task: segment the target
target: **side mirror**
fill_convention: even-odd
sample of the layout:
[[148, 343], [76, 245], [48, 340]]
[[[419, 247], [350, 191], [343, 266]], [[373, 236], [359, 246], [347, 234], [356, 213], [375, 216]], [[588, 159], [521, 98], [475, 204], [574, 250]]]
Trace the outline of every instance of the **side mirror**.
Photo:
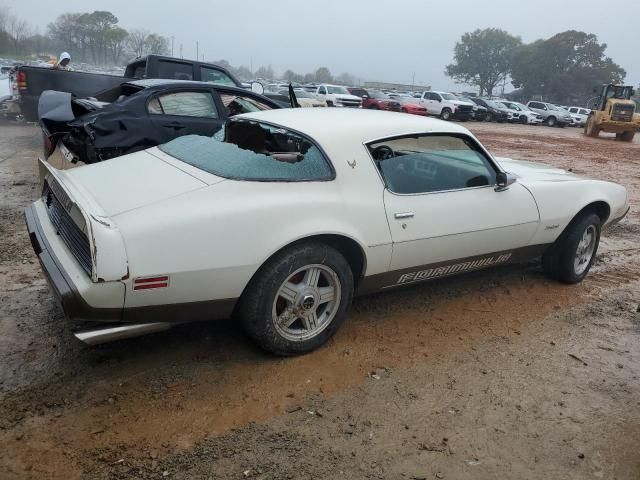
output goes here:
[[513, 184], [517, 181], [516, 177], [511, 174], [507, 172], [498, 172], [496, 175], [496, 187], [493, 189], [497, 192], [505, 191]]
[[251, 91], [258, 94], [263, 94], [264, 92], [264, 88], [262, 84], [256, 81], [252, 81], [250, 84], [251, 87]]

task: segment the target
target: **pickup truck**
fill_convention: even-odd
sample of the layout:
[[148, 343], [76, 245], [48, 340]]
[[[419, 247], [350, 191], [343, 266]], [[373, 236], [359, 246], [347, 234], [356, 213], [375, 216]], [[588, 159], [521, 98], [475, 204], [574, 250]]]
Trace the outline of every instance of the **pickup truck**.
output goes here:
[[157, 55], [149, 55], [134, 59], [127, 66], [123, 76], [59, 70], [44, 67], [30, 66], [19, 66], [10, 73], [11, 92], [10, 109], [15, 112], [20, 111], [26, 121], [38, 121], [38, 101], [42, 91], [51, 90], [68, 92], [79, 98], [91, 97], [98, 93], [135, 79], [158, 78], [165, 79], [202, 81], [222, 85], [241, 87], [241, 83], [222, 67], [212, 64]]
[[442, 120], [450, 120], [455, 119], [463, 121], [469, 120], [472, 116], [473, 110], [473, 104], [459, 99], [452, 94], [447, 92], [429, 91], [424, 91], [422, 94], [416, 95], [419, 104], [426, 107], [429, 115], [439, 116]]
[[311, 93], [318, 99], [326, 102], [327, 106], [332, 107], [349, 107], [358, 108], [362, 106], [362, 99], [359, 97], [352, 94], [344, 87], [336, 85], [326, 84], [321, 84], [313, 88], [315, 89]]

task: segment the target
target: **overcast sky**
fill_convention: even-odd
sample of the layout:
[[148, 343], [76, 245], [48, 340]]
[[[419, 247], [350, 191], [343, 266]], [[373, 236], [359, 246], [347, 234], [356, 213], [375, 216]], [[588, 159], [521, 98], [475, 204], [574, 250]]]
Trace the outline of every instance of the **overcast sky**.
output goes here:
[[438, 89], [465, 89], [455, 84], [442, 73], [446, 64], [451, 62], [454, 44], [462, 34], [477, 28], [498, 27], [520, 36], [526, 42], [571, 29], [594, 33], [608, 45], [607, 54], [627, 71], [626, 82], [637, 86], [640, 82], [640, 0], [618, 0], [609, 5], [601, 0], [453, 0], [446, 1], [410, 0], [377, 1], [363, 0], [286, 1], [282, 0], [188, 0], [170, 1], [148, 0], [66, 0], [62, 1], [24, 0], [0, 0], [0, 5], [9, 5], [13, 12], [45, 31], [46, 25], [61, 13], [108, 10], [115, 14], [124, 28], [142, 28], [174, 38], [175, 55], [182, 43], [184, 57], [195, 58], [196, 40], [207, 60], [227, 59], [234, 65], [258, 66], [271, 64], [278, 74], [289, 68], [299, 73], [306, 73], [320, 66], [327, 66], [334, 75], [347, 71], [360, 79], [411, 84], [414, 72], [416, 84], [426, 84]]

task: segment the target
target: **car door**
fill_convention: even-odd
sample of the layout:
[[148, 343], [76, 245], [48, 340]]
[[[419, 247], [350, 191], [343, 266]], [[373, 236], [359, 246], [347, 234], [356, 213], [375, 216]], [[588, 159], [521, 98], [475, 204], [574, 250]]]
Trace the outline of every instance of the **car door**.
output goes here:
[[428, 113], [432, 115], [440, 115], [442, 110], [442, 104], [440, 96], [438, 94], [431, 92], [424, 92], [424, 105], [427, 109]]
[[147, 110], [156, 127], [162, 131], [162, 137], [164, 142], [180, 136], [192, 134], [207, 136], [211, 136], [221, 128], [224, 118], [219, 111], [213, 90], [203, 89], [180, 89], [161, 92], [150, 98], [147, 104]]
[[323, 86], [319, 86], [321, 87], [318, 87], [316, 95], [318, 99], [322, 101], [326, 101], [327, 99], [327, 91], [325, 87]]
[[418, 267], [497, 253], [509, 256], [514, 249], [528, 245], [539, 225], [539, 215], [535, 201], [527, 189], [516, 183], [501, 191], [496, 191], [496, 176], [498, 169], [488, 155], [472, 138], [462, 134], [422, 134], [424, 135], [377, 142], [369, 146], [375, 159], [380, 146], [386, 146], [387, 158], [376, 161], [385, 185], [384, 202], [393, 243], [393, 251], [390, 271], [414, 270]]

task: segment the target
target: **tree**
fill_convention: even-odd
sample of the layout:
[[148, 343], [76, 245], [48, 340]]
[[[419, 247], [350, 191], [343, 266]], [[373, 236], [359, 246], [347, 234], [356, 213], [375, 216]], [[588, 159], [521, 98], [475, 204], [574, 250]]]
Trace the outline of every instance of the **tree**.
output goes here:
[[517, 88], [521, 88], [525, 96], [538, 95], [546, 96], [548, 100], [560, 102], [575, 101], [585, 101], [591, 96], [593, 87], [605, 83], [622, 83], [626, 75], [625, 70], [604, 54], [608, 45], [598, 43], [597, 35], [576, 31], [565, 31], [545, 40], [538, 40], [530, 44], [519, 47], [515, 52], [512, 63], [512, 82]]
[[331, 83], [333, 82], [333, 78], [330, 71], [327, 67], [320, 67], [315, 71], [314, 76], [316, 82], [321, 83]]
[[234, 70], [234, 72], [239, 79], [245, 81], [251, 80], [253, 77], [251, 70], [247, 67], [245, 66], [241, 66]]
[[169, 42], [167, 38], [157, 34], [153, 33], [148, 35], [145, 41], [145, 50], [147, 54], [168, 55], [169, 53]]
[[287, 82], [294, 83], [302, 83], [304, 80], [304, 76], [296, 73], [291, 70], [286, 70], [281, 78]]
[[29, 36], [28, 27], [27, 22], [18, 17], [13, 15], [9, 15], [7, 22], [7, 33], [12, 39], [14, 47], [15, 55], [19, 57], [20, 50], [19, 48], [21, 43], [25, 38]]
[[268, 67], [261, 66], [256, 70], [255, 75], [256, 78], [268, 79], [272, 79], [276, 76], [275, 75], [273, 70], [270, 64]]
[[514, 49], [521, 45], [521, 39], [512, 35], [505, 31], [493, 28], [482, 30], [478, 29], [473, 32], [464, 34], [454, 48], [454, 62], [446, 67], [445, 73], [459, 83], [477, 86], [480, 91], [480, 95], [492, 95], [494, 89], [507, 78], [511, 70], [511, 60]]
[[108, 52], [114, 64], [119, 62], [124, 53], [128, 32], [124, 29], [120, 27], [114, 27], [104, 34]]
[[145, 30], [139, 29], [129, 30], [128, 36], [126, 40], [126, 45], [129, 50], [134, 57], [139, 57], [144, 55], [145, 49], [146, 40], [149, 33]]
[[335, 80], [338, 84], [343, 85], [347, 85], [347, 86], [356, 84], [355, 83], [355, 78], [350, 74], [346, 73], [341, 73], [337, 78], [336, 76]]

